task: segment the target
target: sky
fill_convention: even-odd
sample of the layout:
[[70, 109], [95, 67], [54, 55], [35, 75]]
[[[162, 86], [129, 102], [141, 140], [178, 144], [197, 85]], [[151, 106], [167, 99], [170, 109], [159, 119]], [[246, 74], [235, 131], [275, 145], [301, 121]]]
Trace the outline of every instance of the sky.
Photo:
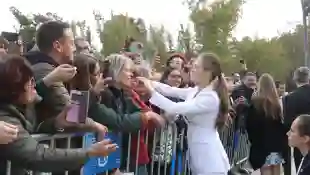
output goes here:
[[[187, 25], [189, 22], [188, 17], [189, 13], [187, 7], [182, 4], [183, 0], [93, 0], [81, 1], [59, 0], [46, 1], [38, 0], [5, 0], [1, 2], [0, 9], [1, 22], [0, 31], [10, 31], [14, 32], [14, 26], [18, 26], [16, 21], [10, 12], [9, 7], [14, 6], [26, 14], [53, 12], [64, 18], [66, 20], [86, 20], [93, 30], [95, 28], [95, 24], [93, 14], [93, 10], [99, 11], [108, 19], [112, 10], [115, 14], [119, 13], [126, 14], [133, 17], [140, 17], [144, 19], [147, 24], [151, 24], [157, 26], [164, 25], [167, 30], [176, 38], [178, 30], [181, 24]], [[243, 5], [243, 14], [234, 32], [235, 37], [239, 39], [245, 36], [256, 37], [262, 37], [269, 38], [278, 35], [278, 33], [287, 31], [302, 21], [302, 15], [300, 1], [296, 0], [247, 0], [246, 4]]]

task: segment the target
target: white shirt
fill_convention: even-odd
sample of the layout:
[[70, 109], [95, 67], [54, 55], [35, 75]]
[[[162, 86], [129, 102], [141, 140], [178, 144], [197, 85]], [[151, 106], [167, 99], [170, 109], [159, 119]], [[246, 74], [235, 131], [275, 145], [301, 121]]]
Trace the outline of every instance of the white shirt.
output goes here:
[[[211, 86], [205, 88], [198, 92], [198, 87], [190, 88], [176, 88], [157, 82], [153, 82], [156, 91], [152, 93], [152, 97], [150, 98], [150, 102], [162, 109], [173, 117], [179, 114], [186, 116], [188, 123], [188, 133], [187, 133], [189, 149], [191, 168], [193, 175], [203, 175], [211, 173], [227, 173], [230, 167], [228, 158], [219, 136], [219, 135], [215, 126], [216, 119], [218, 115], [220, 102], [217, 93], [213, 90]], [[186, 101], [176, 103], [163, 96], [168, 96], [182, 99]]]

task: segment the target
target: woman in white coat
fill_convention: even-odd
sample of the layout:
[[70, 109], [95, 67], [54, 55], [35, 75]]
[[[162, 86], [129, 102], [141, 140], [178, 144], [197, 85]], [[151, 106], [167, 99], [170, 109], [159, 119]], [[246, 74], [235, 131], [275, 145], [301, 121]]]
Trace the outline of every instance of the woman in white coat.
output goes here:
[[[208, 53], [202, 53], [195, 62], [192, 71], [192, 79], [197, 86], [193, 88], [177, 88], [143, 78], [140, 79], [150, 91], [151, 95], [150, 102], [163, 110], [169, 114], [168, 116], [176, 116], [179, 114], [186, 116], [186, 120], [188, 124], [188, 134], [189, 158], [191, 170], [193, 175], [226, 175], [230, 168], [229, 161], [220, 139], [217, 128], [224, 125], [228, 118], [229, 100], [227, 88], [221, 69], [220, 63], [218, 58], [216, 55]], [[183, 99], [186, 101], [176, 103], [166, 98], [165, 96], [169, 96]]]

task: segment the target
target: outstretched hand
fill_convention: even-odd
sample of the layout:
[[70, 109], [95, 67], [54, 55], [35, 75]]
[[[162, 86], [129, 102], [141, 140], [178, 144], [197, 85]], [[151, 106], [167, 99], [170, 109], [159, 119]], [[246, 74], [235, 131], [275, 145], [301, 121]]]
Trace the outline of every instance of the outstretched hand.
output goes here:
[[149, 111], [145, 113], [146, 118], [147, 116], [148, 121], [152, 121], [158, 126], [164, 126], [166, 122], [166, 121], [163, 117], [156, 113], [152, 111]]
[[102, 92], [107, 86], [113, 82], [113, 81], [112, 77], [103, 78], [103, 76], [101, 73], [100, 76], [97, 81], [93, 88], [93, 90], [96, 94], [100, 94], [100, 92]]
[[144, 77], [137, 77], [138, 81], [142, 82], [144, 85], [147, 90], [148, 88], [148, 90], [150, 93], [154, 91], [154, 87], [151, 80], [148, 79]]

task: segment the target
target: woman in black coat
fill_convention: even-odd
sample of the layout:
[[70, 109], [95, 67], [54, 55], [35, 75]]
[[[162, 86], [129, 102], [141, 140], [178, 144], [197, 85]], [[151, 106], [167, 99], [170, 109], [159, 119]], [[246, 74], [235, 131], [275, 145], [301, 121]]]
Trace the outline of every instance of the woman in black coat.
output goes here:
[[248, 110], [248, 114], [246, 118], [246, 128], [248, 135], [249, 140], [251, 143], [250, 151], [250, 155], [249, 159], [253, 169], [260, 169], [262, 175], [267, 174], [280, 175], [280, 167], [283, 162], [284, 164], [283, 155], [283, 149], [284, 151], [286, 146], [287, 148], [285, 128], [282, 122], [282, 111], [281, 107], [273, 79], [269, 74], [263, 74], [259, 80], [257, 93], [254, 94], [252, 98], [251, 104]]

